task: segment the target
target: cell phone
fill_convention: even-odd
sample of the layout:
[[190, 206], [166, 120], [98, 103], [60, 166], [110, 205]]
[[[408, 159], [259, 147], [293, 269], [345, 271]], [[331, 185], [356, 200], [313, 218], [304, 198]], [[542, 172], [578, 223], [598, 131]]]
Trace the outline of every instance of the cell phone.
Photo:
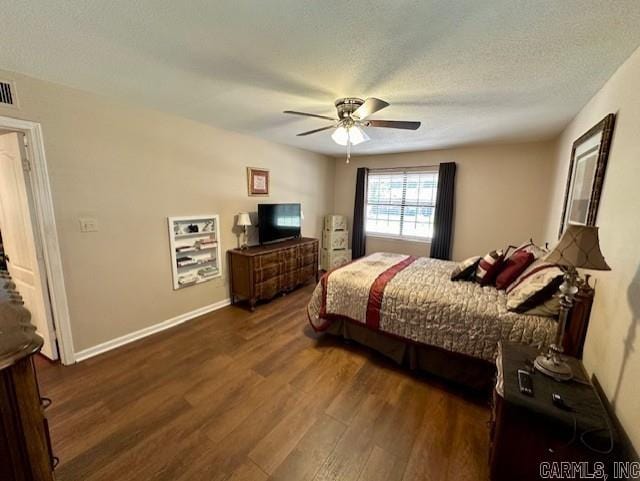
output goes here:
[[533, 385], [533, 381], [530, 373], [522, 369], [518, 369], [518, 374], [519, 388], [521, 393], [530, 396], [534, 396]]

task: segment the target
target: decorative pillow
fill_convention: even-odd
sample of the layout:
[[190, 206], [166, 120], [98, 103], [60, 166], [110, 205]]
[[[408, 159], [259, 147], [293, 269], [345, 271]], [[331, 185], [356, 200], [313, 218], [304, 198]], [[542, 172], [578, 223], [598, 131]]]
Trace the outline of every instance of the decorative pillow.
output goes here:
[[481, 286], [491, 285], [499, 270], [504, 258], [503, 250], [496, 250], [498, 251], [493, 251], [485, 255], [479, 262], [475, 274], [475, 279]]
[[510, 257], [514, 255], [519, 252], [528, 252], [534, 255], [535, 260], [542, 258], [548, 254], [548, 250], [535, 244], [530, 241], [521, 245], [514, 250]]
[[505, 289], [519, 277], [525, 270], [528, 266], [534, 262], [534, 254], [523, 250], [514, 253], [504, 262], [496, 278], [495, 286], [499, 289]]
[[556, 265], [541, 261], [536, 261], [527, 268], [520, 277], [507, 288], [507, 310], [523, 313], [529, 311], [550, 300], [557, 291], [563, 280], [563, 271]]
[[451, 281], [468, 281], [473, 280], [476, 270], [477, 266], [480, 261], [481, 257], [479, 256], [473, 256], [461, 262], [456, 266], [452, 272], [451, 277]]

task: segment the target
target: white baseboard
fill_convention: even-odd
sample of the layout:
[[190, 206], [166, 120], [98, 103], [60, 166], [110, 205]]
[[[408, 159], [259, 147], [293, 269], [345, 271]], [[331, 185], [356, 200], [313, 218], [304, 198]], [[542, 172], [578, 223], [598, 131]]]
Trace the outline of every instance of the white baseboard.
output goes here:
[[146, 337], [162, 331], [208, 313], [224, 307], [230, 305], [232, 301], [228, 298], [223, 300], [194, 310], [156, 324], [94, 346], [75, 353], [75, 361], [79, 362], [106, 352], [132, 342]]

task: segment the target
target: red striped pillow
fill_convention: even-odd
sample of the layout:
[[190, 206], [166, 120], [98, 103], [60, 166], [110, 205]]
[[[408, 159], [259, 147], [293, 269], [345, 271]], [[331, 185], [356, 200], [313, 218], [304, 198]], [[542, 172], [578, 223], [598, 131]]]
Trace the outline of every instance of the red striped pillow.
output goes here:
[[497, 276], [495, 284], [498, 289], [505, 289], [516, 280], [519, 275], [523, 273], [528, 266], [533, 263], [535, 258], [533, 253], [525, 251], [517, 251], [509, 257], [503, 264], [503, 266]]
[[490, 285], [493, 281], [498, 273], [501, 265], [504, 259], [504, 254], [502, 250], [496, 250], [488, 253], [481, 259], [476, 270], [475, 279], [482, 286]]

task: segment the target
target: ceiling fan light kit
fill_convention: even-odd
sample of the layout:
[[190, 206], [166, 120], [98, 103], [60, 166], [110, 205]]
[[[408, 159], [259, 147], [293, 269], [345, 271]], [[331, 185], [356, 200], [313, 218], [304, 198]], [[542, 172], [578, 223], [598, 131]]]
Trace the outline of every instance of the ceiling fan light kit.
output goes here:
[[335, 129], [331, 136], [334, 142], [347, 147], [347, 155], [346, 162], [349, 163], [352, 144], [356, 145], [370, 140], [363, 128], [369, 127], [390, 128], [409, 130], [417, 130], [420, 126], [421, 122], [408, 121], [366, 120], [366, 118], [390, 105], [386, 101], [371, 97], [364, 100], [353, 97], [337, 99], [335, 105], [338, 115], [337, 119], [322, 115], [287, 110], [283, 113], [318, 118], [335, 122], [332, 125], [296, 134], [300, 136], [305, 136], [326, 130]]
[[337, 127], [335, 131], [331, 135], [331, 136], [335, 143], [340, 145], [345, 146], [349, 143], [353, 145], [357, 145], [370, 139], [362, 129], [355, 125], [353, 127], [347, 128], [343, 126]]

